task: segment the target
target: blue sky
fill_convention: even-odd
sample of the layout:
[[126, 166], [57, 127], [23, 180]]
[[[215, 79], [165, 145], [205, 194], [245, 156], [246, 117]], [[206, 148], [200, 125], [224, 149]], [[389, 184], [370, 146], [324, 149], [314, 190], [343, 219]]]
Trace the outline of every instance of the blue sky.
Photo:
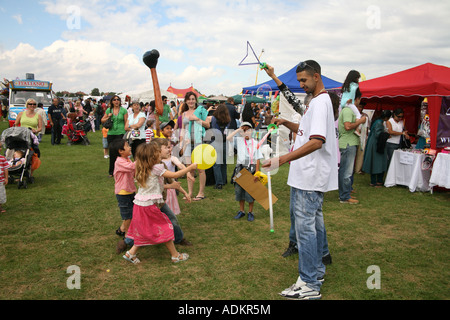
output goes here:
[[300, 61], [310, 59], [318, 61], [327, 77], [342, 82], [350, 69], [357, 69], [370, 79], [428, 62], [450, 66], [450, 43], [448, 39], [450, 5], [449, 1], [429, 0], [426, 7], [421, 0], [397, 1], [375, 0], [368, 1], [346, 0], [313, 1], [243, 0], [228, 1], [140, 0], [103, 1], [74, 0], [8, 1], [0, 0], [0, 20], [5, 29], [0, 41], [0, 78], [12, 79], [33, 72], [38, 79], [53, 81], [55, 90], [83, 91], [88, 92], [96, 87], [103, 91], [121, 92], [151, 89], [151, 79], [148, 68], [142, 63], [142, 56], [147, 50], [158, 49], [161, 55], [157, 68], [161, 88], [165, 89], [170, 85], [177, 88], [187, 88], [192, 84], [203, 93], [233, 95], [239, 93], [243, 87], [269, 80], [266, 74], [258, 71], [256, 66], [237, 66], [246, 54], [246, 44], [249, 40], [258, 56], [264, 48], [261, 60], [274, 66], [278, 74], [284, 73]]

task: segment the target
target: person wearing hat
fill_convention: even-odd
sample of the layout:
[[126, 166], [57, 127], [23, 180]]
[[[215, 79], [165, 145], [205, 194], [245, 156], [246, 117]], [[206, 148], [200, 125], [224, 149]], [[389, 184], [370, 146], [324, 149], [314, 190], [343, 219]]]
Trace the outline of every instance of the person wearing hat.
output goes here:
[[175, 127], [175, 123], [173, 120], [169, 120], [171, 121], [164, 122], [160, 124], [160, 127], [161, 133], [165, 138], [170, 139], [172, 136], [173, 128]]
[[[235, 139], [237, 154], [236, 166], [233, 175], [234, 176], [240, 172], [244, 168], [248, 170], [252, 175], [259, 171], [260, 161], [263, 157], [261, 151], [257, 147], [258, 142], [252, 138], [252, 125], [248, 122], [243, 122], [240, 126], [240, 128], [232, 132], [227, 138], [228, 142], [232, 140], [236, 134], [240, 133]], [[253, 211], [254, 198], [237, 183], [235, 181], [235, 200], [239, 202], [239, 210], [234, 219], [239, 219], [245, 216], [245, 202], [249, 202], [249, 210], [247, 220], [251, 222], [255, 219]]]

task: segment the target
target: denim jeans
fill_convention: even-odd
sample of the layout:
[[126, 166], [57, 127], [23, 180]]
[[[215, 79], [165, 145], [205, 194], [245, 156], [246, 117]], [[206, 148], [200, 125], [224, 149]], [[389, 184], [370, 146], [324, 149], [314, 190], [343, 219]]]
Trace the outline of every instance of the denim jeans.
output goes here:
[[215, 181], [215, 185], [225, 185], [227, 182], [227, 173], [226, 154], [226, 141], [222, 143], [222, 149], [216, 147], [217, 157], [217, 159], [214, 165], [213, 164], [213, 169]]
[[350, 199], [350, 195], [352, 188], [354, 163], [356, 155], [357, 150], [357, 146], [351, 146], [347, 145], [347, 147], [343, 149], [340, 148], [340, 164], [338, 173], [339, 189], [339, 197], [341, 201], [346, 201]]
[[[295, 216], [293, 212], [293, 204], [295, 203], [291, 201], [290, 206], [290, 218], [291, 222], [289, 234], [289, 238], [290, 242], [294, 243], [297, 245], [295, 246], [298, 250], [296, 231], [295, 224]], [[324, 226], [324, 228], [323, 250], [322, 257], [327, 255], [330, 253], [329, 250], [326, 232], [326, 228]], [[291, 188], [291, 199], [293, 195]]]
[[316, 279], [324, 276], [325, 272], [325, 266], [322, 261], [322, 257], [324, 249], [325, 229], [322, 208], [324, 193], [316, 191], [307, 191], [291, 187], [291, 199], [290, 210], [295, 219], [295, 227], [297, 242], [299, 253], [299, 258], [298, 269], [301, 280], [305, 282], [309, 288], [319, 291], [322, 283]]

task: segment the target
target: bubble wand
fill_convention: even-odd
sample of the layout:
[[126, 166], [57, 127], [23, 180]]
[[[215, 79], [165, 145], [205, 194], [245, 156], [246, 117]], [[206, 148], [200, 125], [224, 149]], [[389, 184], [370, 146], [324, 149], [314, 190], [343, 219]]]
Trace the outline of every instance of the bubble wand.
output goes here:
[[[261, 63], [258, 57], [252, 47], [248, 40], [247, 43], [247, 51], [246, 55], [238, 65], [240, 66], [247, 65], [259, 65], [259, 66], [261, 70], [267, 68], [267, 64], [264, 62], [265, 63]], [[257, 62], [243, 63], [246, 58], [247, 58], [249, 53], [248, 51], [249, 47], [253, 53], [254, 57], [256, 58]]]

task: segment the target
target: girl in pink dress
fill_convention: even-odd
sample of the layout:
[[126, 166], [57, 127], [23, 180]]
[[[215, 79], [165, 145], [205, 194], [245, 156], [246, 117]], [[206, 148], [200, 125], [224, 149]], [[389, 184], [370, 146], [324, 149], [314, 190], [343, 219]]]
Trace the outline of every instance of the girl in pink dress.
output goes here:
[[132, 248], [123, 255], [123, 258], [135, 264], [141, 262], [136, 256], [137, 251], [142, 246], [153, 245], [164, 243], [170, 252], [174, 263], [188, 260], [189, 255], [185, 253], [179, 253], [176, 249], [173, 241], [174, 237], [173, 226], [168, 217], [160, 211], [160, 207], [164, 204], [163, 194], [164, 184], [164, 178], [178, 178], [197, 168], [197, 164], [193, 164], [183, 170], [176, 172], [172, 172], [165, 169], [161, 159], [170, 155], [170, 149], [166, 146], [161, 146], [156, 142], [152, 141], [148, 144], [141, 144], [136, 151], [136, 172], [135, 177], [139, 187], [134, 200], [133, 217], [127, 233], [127, 237], [134, 240], [134, 244]]

